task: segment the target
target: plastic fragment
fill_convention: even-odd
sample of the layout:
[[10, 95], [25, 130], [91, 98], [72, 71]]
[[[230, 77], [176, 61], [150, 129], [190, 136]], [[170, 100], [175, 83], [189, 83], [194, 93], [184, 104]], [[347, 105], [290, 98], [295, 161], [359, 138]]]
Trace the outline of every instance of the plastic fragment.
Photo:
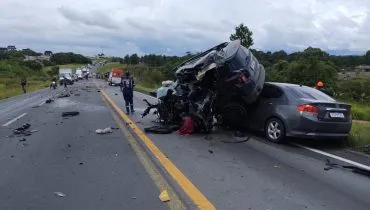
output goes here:
[[167, 190], [163, 190], [160, 194], [159, 197], [162, 202], [166, 202], [170, 201], [170, 198], [168, 193]]

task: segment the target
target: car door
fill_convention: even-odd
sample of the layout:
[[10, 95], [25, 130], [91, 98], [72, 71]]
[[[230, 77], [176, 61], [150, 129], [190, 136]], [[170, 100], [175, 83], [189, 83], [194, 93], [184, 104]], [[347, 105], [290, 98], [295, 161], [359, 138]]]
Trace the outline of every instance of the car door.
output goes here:
[[251, 128], [257, 129], [259, 130], [263, 129], [266, 121], [270, 117], [275, 115], [277, 106], [280, 104], [283, 99], [283, 92], [280, 88], [275, 85], [266, 83], [264, 86], [262, 91], [257, 101], [252, 107], [251, 113], [252, 117], [250, 123]]

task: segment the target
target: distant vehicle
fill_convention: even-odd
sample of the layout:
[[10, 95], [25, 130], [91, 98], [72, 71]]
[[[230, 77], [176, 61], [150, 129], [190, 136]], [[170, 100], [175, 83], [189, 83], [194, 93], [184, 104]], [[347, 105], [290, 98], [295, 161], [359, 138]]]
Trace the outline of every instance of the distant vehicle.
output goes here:
[[[60, 85], [63, 85], [64, 83], [65, 82], [70, 85], [73, 84], [73, 73], [72, 69], [68, 68], [63, 68], [59, 69], [59, 77]], [[65, 76], [66, 80], [64, 78]]]
[[123, 74], [123, 69], [118, 68], [114, 68], [109, 72], [108, 83], [110, 86], [115, 85], [119, 85], [121, 82], [121, 77]]
[[81, 69], [77, 69], [76, 72], [77, 78], [78, 80], [82, 80], [83, 78], [83, 74]]
[[276, 143], [282, 142], [287, 137], [316, 138], [347, 138], [352, 126], [351, 109], [351, 105], [339, 102], [322, 92], [316, 89], [310, 87], [292, 84], [282, 83], [265, 83], [259, 99], [255, 103], [251, 105], [248, 119], [249, 121], [248, 126], [253, 129], [264, 131], [266, 138], [270, 141]]

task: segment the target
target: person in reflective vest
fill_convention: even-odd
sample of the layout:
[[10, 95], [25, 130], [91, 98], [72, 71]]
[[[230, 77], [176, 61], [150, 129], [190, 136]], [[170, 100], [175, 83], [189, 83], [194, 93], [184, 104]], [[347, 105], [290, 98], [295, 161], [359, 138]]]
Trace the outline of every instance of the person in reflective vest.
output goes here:
[[134, 110], [133, 103], [133, 89], [135, 85], [134, 82], [133, 78], [131, 77], [129, 72], [126, 72], [125, 76], [122, 76], [121, 79], [121, 84], [120, 84], [123, 95], [125, 101], [126, 111], [127, 114], [135, 112]]

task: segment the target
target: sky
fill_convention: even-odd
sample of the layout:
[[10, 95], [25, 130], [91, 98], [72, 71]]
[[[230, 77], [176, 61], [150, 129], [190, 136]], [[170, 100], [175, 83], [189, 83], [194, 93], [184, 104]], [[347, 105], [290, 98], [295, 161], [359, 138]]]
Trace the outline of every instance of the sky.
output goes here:
[[98, 54], [103, 50], [104, 54], [110, 56], [122, 56], [135, 53], [142, 55], [152, 53], [170, 55], [183, 55], [186, 51], [199, 52], [222, 42], [229, 41], [230, 34], [234, 32], [235, 26], [243, 23], [252, 30], [254, 42], [253, 48], [265, 51], [271, 51], [284, 50], [288, 52], [299, 51], [311, 46], [320, 48], [335, 54], [361, 54], [370, 49], [370, 0], [291, 0], [193, 0], [0, 0], [0, 46], [15, 45], [18, 49], [30, 48], [40, 52], [47, 50], [55, 52], [73, 52], [91, 56]]

